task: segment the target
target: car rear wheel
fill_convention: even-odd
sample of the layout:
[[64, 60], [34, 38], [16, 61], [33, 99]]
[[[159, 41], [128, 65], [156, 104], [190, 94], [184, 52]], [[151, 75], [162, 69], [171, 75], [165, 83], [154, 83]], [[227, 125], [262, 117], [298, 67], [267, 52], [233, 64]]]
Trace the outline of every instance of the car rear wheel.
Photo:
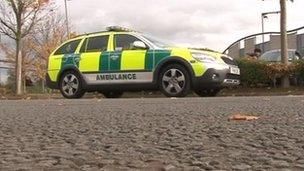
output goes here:
[[214, 97], [222, 90], [218, 88], [214, 88], [216, 89], [210, 89], [200, 90], [196, 90], [195, 92], [198, 96], [203, 97]]
[[105, 96], [103, 97], [110, 98], [118, 98], [122, 97], [123, 93], [122, 91], [106, 91], [108, 92], [103, 92], [101, 93]]
[[191, 87], [190, 78], [188, 71], [182, 66], [177, 64], [173, 64], [168, 66], [163, 69], [160, 75], [159, 86], [162, 93], [168, 97], [183, 97], [187, 96], [189, 92]]
[[71, 99], [75, 99], [83, 97], [83, 96], [85, 93], [85, 92], [82, 88], [82, 84], [80, 76], [75, 72], [73, 71], [67, 71], [69, 72], [65, 72], [61, 77], [60, 84], [60, 91], [62, 95], [66, 98]]

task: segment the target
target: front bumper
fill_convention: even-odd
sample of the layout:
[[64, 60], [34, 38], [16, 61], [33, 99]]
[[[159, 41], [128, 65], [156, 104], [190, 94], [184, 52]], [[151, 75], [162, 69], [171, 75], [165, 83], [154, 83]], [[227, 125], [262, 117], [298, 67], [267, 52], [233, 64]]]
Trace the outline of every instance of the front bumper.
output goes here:
[[49, 74], [47, 73], [45, 77], [46, 82], [46, 86], [50, 88], [51, 89], [59, 89], [59, 87], [57, 83], [58, 82], [51, 81]]
[[194, 90], [195, 89], [215, 89], [227, 87], [231, 87], [236, 86], [240, 84], [240, 75], [230, 73], [230, 69], [228, 65], [226, 68], [210, 68], [200, 77], [195, 77], [193, 81]]

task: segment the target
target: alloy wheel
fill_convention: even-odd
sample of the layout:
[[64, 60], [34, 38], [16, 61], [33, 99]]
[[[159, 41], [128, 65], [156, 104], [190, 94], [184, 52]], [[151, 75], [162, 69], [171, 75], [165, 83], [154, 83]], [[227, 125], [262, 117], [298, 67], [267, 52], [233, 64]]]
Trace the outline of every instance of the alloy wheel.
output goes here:
[[174, 95], [179, 93], [182, 92], [186, 84], [185, 79], [186, 81], [185, 76], [183, 73], [183, 72], [178, 69], [173, 68], [168, 70], [164, 73], [164, 74], [162, 78], [162, 85], [164, 90], [168, 93]]
[[79, 88], [79, 81], [77, 77], [73, 74], [68, 74], [63, 78], [62, 85], [62, 89], [65, 94], [69, 96], [71, 96], [75, 95]]

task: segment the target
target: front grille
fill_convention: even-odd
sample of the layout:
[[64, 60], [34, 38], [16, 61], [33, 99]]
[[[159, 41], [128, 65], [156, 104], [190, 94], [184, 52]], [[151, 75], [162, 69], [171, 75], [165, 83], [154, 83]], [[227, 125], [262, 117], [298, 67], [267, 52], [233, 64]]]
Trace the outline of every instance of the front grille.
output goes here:
[[237, 65], [237, 62], [236, 64], [235, 60], [229, 58], [224, 56], [221, 57], [224, 62], [229, 65]]
[[226, 77], [226, 79], [235, 79], [239, 80], [240, 78], [240, 76], [239, 75], [231, 74], [227, 74]]

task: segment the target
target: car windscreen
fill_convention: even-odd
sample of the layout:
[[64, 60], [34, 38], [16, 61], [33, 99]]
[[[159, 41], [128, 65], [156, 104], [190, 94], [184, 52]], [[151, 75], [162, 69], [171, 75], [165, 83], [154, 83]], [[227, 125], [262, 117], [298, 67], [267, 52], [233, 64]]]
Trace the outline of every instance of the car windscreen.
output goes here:
[[271, 52], [267, 52], [263, 54], [260, 58], [261, 60], [270, 61], [275, 61], [273, 62], [278, 61], [280, 61], [280, 52], [278, 51], [269, 51]]
[[148, 40], [152, 43], [158, 47], [162, 47], [163, 48], [172, 46], [171, 44], [164, 41], [159, 38], [154, 37], [149, 35], [142, 35], [144, 38]]
[[[260, 58], [262, 60], [273, 62], [280, 62], [281, 60], [281, 52], [279, 51], [269, 51], [271, 52], [267, 52], [263, 54]], [[288, 58], [289, 61], [297, 60], [300, 58], [297, 55], [296, 56], [294, 51], [288, 51], [288, 56], [289, 60]]]

